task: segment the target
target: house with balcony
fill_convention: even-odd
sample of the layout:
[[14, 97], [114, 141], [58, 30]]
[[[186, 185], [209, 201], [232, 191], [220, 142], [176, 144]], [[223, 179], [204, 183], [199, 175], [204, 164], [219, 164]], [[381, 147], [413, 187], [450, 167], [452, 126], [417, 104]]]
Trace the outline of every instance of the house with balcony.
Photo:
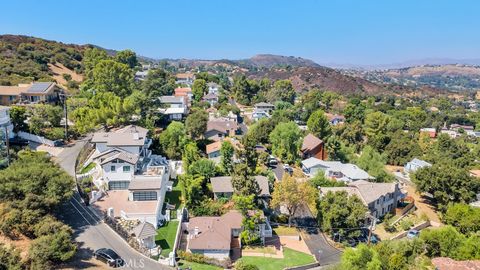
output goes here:
[[354, 164], [347, 163], [343, 163], [338, 161], [327, 161], [323, 160], [313, 157], [301, 161], [303, 171], [307, 176], [312, 177], [320, 172], [324, 173], [326, 177], [337, 180], [337, 181], [350, 182], [361, 180], [370, 180], [375, 179], [365, 171], [360, 168]]
[[360, 180], [349, 183], [347, 187], [319, 187], [320, 197], [324, 196], [329, 192], [345, 192], [350, 196], [356, 195], [369, 210], [371, 215], [376, 218], [380, 218], [384, 216], [388, 213], [394, 213], [399, 201], [407, 195], [402, 193], [397, 183], [375, 183], [362, 180]]
[[64, 90], [54, 82], [35, 82], [28, 84], [20, 84], [16, 86], [0, 86], [0, 105], [8, 106], [17, 103], [29, 104], [42, 103], [54, 103], [59, 101], [59, 96]]
[[185, 85], [191, 86], [193, 83], [195, 79], [195, 75], [191, 73], [180, 73], [175, 75], [176, 79], [176, 84]]
[[165, 197], [169, 184], [171, 167], [169, 163], [164, 157], [152, 154], [149, 148], [152, 142], [147, 136], [147, 129], [132, 125], [110, 132], [99, 132], [94, 134], [92, 141], [95, 145], [95, 151], [91, 158], [95, 165], [96, 173], [92, 174], [94, 183], [103, 196], [93, 196], [97, 200], [92, 204], [96, 208], [115, 217], [119, 217], [128, 220], [139, 220], [143, 222], [148, 222], [157, 227], [160, 221], [167, 218], [162, 213]]
[[174, 120], [179, 121], [183, 119], [188, 113], [188, 107], [186, 98], [182, 96], [177, 97], [175, 96], [162, 96], [158, 99], [160, 99], [161, 107], [159, 110], [160, 113], [168, 117], [169, 120]]
[[275, 107], [273, 104], [262, 102], [255, 104], [253, 113], [252, 114], [252, 119], [256, 121], [257, 120], [264, 118], [270, 118], [271, 116], [271, 114]]
[[208, 92], [209, 94], [213, 94], [218, 95], [219, 93], [220, 86], [216, 83], [212, 82], [208, 82], [210, 83], [207, 83], [208, 88]]

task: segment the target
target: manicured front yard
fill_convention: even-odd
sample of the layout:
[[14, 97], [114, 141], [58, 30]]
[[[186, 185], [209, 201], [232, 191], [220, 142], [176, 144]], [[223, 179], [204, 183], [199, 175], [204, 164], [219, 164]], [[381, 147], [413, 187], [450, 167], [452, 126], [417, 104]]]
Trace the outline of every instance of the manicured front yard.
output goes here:
[[89, 163], [88, 165], [81, 169], [80, 174], [84, 174], [88, 172], [94, 168], [96, 167], [94, 166], [96, 166], [94, 162]]
[[315, 262], [314, 256], [308, 254], [292, 250], [288, 248], [284, 248], [284, 259], [279, 259], [260, 257], [249, 257], [245, 256], [240, 259], [248, 264], [253, 264], [257, 266], [261, 270], [274, 270], [283, 269], [287, 267], [297, 266], [304, 265]]
[[166, 225], [157, 229], [157, 234], [154, 242], [162, 248], [161, 255], [165, 257], [168, 257], [169, 253], [173, 250], [177, 228], [180, 222], [176, 220], [168, 222]]
[[293, 227], [284, 226], [280, 226], [276, 228], [273, 228], [274, 233], [275, 233], [280, 236], [290, 236], [299, 235], [297, 228]]
[[222, 268], [216, 266], [204, 264], [202, 264], [181, 260], [179, 263], [179, 268], [180, 266], [183, 270], [184, 269], [187, 267], [189, 267], [193, 269], [194, 270], [221, 270]]

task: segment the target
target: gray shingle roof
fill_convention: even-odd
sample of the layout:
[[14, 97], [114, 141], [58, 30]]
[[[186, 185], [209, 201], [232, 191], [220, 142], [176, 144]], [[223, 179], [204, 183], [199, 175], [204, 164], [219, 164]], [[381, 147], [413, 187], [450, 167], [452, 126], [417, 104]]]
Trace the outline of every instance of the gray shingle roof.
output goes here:
[[159, 98], [161, 103], [168, 104], [175, 103], [183, 103], [184, 101], [184, 97], [168, 96], [162, 96]]
[[157, 233], [155, 228], [151, 223], [147, 222], [142, 222], [136, 227], [132, 230], [132, 233], [139, 239], [144, 239], [149, 237], [156, 236]]
[[[224, 177], [215, 177], [211, 178], [212, 189], [214, 193], [233, 193], [234, 191], [233, 187], [231, 182], [232, 178], [231, 176], [226, 176]], [[263, 176], [255, 176], [255, 180], [256, 180], [260, 188], [260, 195], [262, 196], [266, 196], [270, 195], [269, 189], [269, 185], [267, 177]]]
[[320, 187], [321, 191], [325, 193], [329, 191], [335, 192], [342, 191], [346, 191], [350, 195], [356, 195], [367, 205], [370, 203], [375, 201], [382, 196], [384, 196], [389, 193], [392, 193], [396, 191], [396, 183], [375, 183], [362, 180], [358, 180], [350, 183], [347, 187]]

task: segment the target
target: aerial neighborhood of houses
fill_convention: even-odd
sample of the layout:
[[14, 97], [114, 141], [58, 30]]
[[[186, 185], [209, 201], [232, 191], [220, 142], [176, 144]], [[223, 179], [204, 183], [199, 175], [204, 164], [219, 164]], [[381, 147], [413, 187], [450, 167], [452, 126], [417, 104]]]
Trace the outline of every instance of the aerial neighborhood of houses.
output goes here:
[[[291, 81], [262, 79], [238, 75], [222, 66], [192, 67], [163, 63], [137, 63], [131, 68], [130, 85], [137, 87], [135, 91], [105, 90], [94, 76], [86, 79], [85, 88], [73, 90], [55, 82], [37, 82], [0, 87], [0, 131], [6, 155], [0, 165], [14, 167], [19, 150], [27, 148], [44, 152], [75, 178], [74, 198], [80, 218], [97, 220], [104, 229], [96, 229], [93, 224], [77, 227], [73, 224], [74, 235], [103, 235], [84, 241], [88, 248], [98, 249], [91, 255], [112, 265], [126, 262], [129, 256], [145, 259], [160, 269], [179, 267], [184, 269], [320, 269], [314, 267], [343, 263], [342, 252], [369, 249], [386, 239], [385, 245], [398, 241], [430, 241], [426, 235], [433, 230], [457, 230], [456, 211], [475, 213], [480, 209], [480, 134], [476, 110], [460, 102], [451, 104], [462, 108], [468, 115], [451, 112], [448, 106], [433, 110], [417, 99], [406, 97], [353, 97], [315, 88], [303, 92], [295, 91]], [[454, 232], [468, 243], [476, 239], [469, 222], [459, 222], [463, 227]], [[105, 235], [100, 230], [114, 233], [128, 249], [101, 239]], [[425, 244], [425, 251], [415, 256], [448, 257], [429, 250]], [[251, 268], [240, 268], [242, 264], [255, 266]], [[432, 98], [431, 103], [446, 102]]]

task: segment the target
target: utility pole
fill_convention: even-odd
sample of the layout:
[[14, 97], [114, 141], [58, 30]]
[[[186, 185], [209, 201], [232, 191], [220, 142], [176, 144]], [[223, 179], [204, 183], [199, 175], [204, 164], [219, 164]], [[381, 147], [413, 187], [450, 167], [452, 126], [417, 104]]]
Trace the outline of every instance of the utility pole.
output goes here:
[[67, 103], [67, 97], [65, 93], [60, 93], [60, 96], [63, 103], [64, 116], [65, 120], [65, 142], [68, 142], [68, 115], [67, 106], [66, 101]]
[[5, 129], [5, 136], [7, 152], [6, 157], [7, 155], [7, 166], [11, 165], [10, 164], [10, 159], [9, 148], [10, 150], [9, 144], [9, 140], [8, 125], [4, 127]]

